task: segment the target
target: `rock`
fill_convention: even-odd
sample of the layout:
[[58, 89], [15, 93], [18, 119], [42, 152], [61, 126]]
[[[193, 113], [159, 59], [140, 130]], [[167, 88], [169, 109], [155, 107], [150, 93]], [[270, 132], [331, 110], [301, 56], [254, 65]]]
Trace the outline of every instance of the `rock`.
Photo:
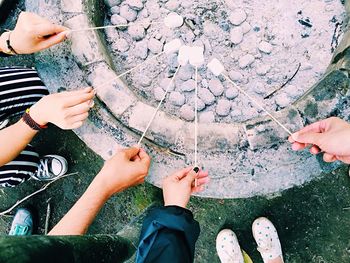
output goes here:
[[[171, 82], [171, 78], [165, 78], [161, 80], [160, 83], [160, 87], [165, 90], [167, 90], [167, 89], [171, 91], [175, 89], [175, 85], [174, 82]], [[171, 84], [169, 87], [170, 82]]]
[[106, 28], [105, 32], [107, 36], [109, 41], [112, 42], [113, 42], [118, 39], [119, 39], [119, 33], [117, 29], [115, 28]]
[[128, 28], [128, 32], [132, 39], [137, 41], [142, 40], [145, 36], [145, 32], [144, 28], [140, 25], [134, 24], [135, 25], [130, 25]]
[[111, 7], [119, 5], [121, 2], [121, 0], [104, 0], [105, 4], [109, 7], [111, 8]]
[[120, 10], [120, 7], [118, 6], [113, 6], [110, 10], [111, 13], [114, 14], [119, 14]]
[[201, 111], [205, 109], [206, 106], [204, 102], [200, 99], [198, 99], [197, 102], [197, 111]]
[[180, 109], [180, 114], [181, 118], [182, 118], [187, 121], [193, 121], [195, 119], [195, 115], [194, 110], [191, 106], [184, 104], [186, 105], [183, 105]]
[[229, 20], [232, 24], [237, 26], [241, 24], [246, 20], [247, 16], [246, 12], [244, 10], [240, 9], [236, 9], [235, 11], [230, 14], [229, 19]]
[[[126, 19], [117, 14], [115, 14], [111, 16], [111, 23], [114, 25], [126, 25], [128, 23]], [[118, 27], [121, 29], [127, 28], [125, 27]]]
[[136, 11], [132, 9], [127, 5], [124, 5], [120, 7], [120, 16], [121, 16], [127, 20], [127, 21], [132, 22], [136, 20], [137, 16], [137, 11]]
[[207, 111], [209, 112], [204, 112], [201, 114], [200, 114], [199, 118], [199, 122], [202, 123], [211, 123], [215, 122], [215, 114], [211, 111]]
[[140, 82], [141, 86], [145, 87], [149, 87], [152, 83], [152, 79], [146, 76], [142, 76], [144, 77], [140, 78]]
[[128, 42], [125, 39], [121, 38], [117, 40], [115, 40], [117, 41], [112, 44], [113, 49], [115, 49], [121, 52], [125, 52], [129, 50], [130, 47]]
[[209, 88], [213, 95], [214, 94], [216, 96], [221, 96], [223, 94], [224, 88], [224, 87], [219, 79], [211, 79], [209, 82]]
[[231, 102], [225, 99], [221, 99], [217, 101], [219, 102], [218, 103], [216, 107], [216, 112], [219, 116], [224, 117], [229, 115], [231, 108]]
[[229, 72], [229, 76], [232, 81], [241, 81], [243, 79], [243, 75], [239, 72], [232, 70]]
[[261, 52], [268, 54], [270, 54], [271, 53], [273, 48], [271, 44], [265, 41], [263, 41], [259, 43], [258, 48]]
[[237, 90], [237, 89], [234, 88], [230, 88], [225, 91], [225, 95], [227, 99], [236, 99], [234, 98], [238, 97], [239, 93]]
[[140, 58], [142, 59], [146, 59], [148, 55], [148, 51], [147, 42], [145, 40], [141, 40], [143, 41], [140, 41], [135, 44], [134, 53], [135, 56]]
[[241, 27], [236, 27], [232, 29], [230, 33], [230, 39], [232, 43], [236, 45], [240, 44], [243, 40], [243, 32]]
[[261, 76], [264, 76], [265, 75], [270, 71], [271, 67], [270, 65], [259, 65], [256, 69], [256, 73]]
[[291, 102], [291, 98], [285, 93], [283, 93], [279, 95], [275, 98], [275, 101], [276, 105], [280, 107], [280, 108], [284, 108], [290, 104]]
[[248, 54], [244, 56], [239, 59], [239, 66], [241, 69], [245, 68], [253, 63], [255, 59], [255, 57], [249, 54]]
[[185, 104], [185, 96], [179, 92], [175, 91], [174, 91], [170, 93], [169, 100], [173, 105], [177, 106], [181, 106]]
[[230, 114], [231, 116], [231, 117], [235, 118], [239, 117], [243, 115], [242, 112], [243, 111], [237, 108], [236, 108], [232, 110]]
[[265, 87], [263, 83], [259, 82], [257, 83], [252, 87], [254, 92], [257, 94], [262, 95], [266, 93], [265, 91]]
[[204, 88], [200, 88], [198, 91], [198, 97], [207, 105], [212, 105], [215, 101], [215, 97], [209, 90]]
[[180, 87], [181, 91], [188, 92], [193, 91], [195, 88], [195, 84], [196, 84], [194, 80], [190, 79], [182, 83]]
[[133, 9], [137, 11], [139, 11], [144, 8], [142, 1], [140, 0], [128, 0], [124, 2], [128, 5]]
[[191, 79], [193, 75], [194, 71], [193, 67], [188, 64], [187, 65], [180, 68], [178, 72], [178, 78], [185, 81]]
[[179, 1], [175, 0], [171, 0], [169, 1], [165, 4], [165, 8], [171, 11], [175, 11], [179, 8], [180, 4]]
[[154, 96], [157, 101], [161, 101], [165, 93], [165, 92], [162, 88], [158, 87], [156, 87], [153, 91]]
[[251, 29], [251, 25], [247, 22], [244, 22], [241, 26], [243, 34], [244, 34], [248, 33]]
[[163, 48], [163, 44], [158, 40], [154, 38], [151, 38], [148, 42], [148, 49], [154, 54], [158, 54], [162, 52]]
[[288, 85], [284, 88], [284, 92], [289, 96], [294, 99], [296, 99], [300, 96], [301, 96], [303, 92], [302, 89], [295, 87], [297, 86], [292, 85]]

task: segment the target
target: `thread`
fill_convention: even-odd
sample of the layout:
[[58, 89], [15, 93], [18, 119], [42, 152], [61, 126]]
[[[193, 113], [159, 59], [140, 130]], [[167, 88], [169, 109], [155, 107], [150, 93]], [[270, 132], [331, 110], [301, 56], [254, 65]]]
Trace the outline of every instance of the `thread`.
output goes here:
[[[194, 144], [194, 161], [195, 167], [198, 167], [198, 68], [196, 65], [195, 70], [195, 111], [194, 132], [194, 136], [195, 140]], [[198, 180], [196, 177], [194, 183], [195, 187], [199, 186], [198, 185]]]
[[122, 27], [126, 27], [137, 24], [143, 24], [148, 23], [150, 25], [157, 24], [161, 24], [164, 22], [150, 22], [152, 23], [144, 22], [139, 22], [135, 23], [123, 24], [115, 25], [101, 26], [88, 28], [78, 29], [70, 29], [69, 32], [77, 32], [90, 31], [103, 29], [112, 28]]

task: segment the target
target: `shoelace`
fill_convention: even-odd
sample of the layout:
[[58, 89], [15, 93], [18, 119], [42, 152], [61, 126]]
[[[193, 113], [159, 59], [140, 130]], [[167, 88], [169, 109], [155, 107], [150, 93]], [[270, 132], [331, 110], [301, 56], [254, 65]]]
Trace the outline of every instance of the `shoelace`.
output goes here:
[[49, 168], [48, 163], [49, 160], [47, 159], [42, 159], [41, 158], [40, 163], [38, 167], [38, 171], [37, 169], [38, 176], [43, 177], [49, 178], [50, 176]]
[[29, 229], [28, 226], [18, 225], [16, 225], [14, 231], [13, 235], [27, 235]]

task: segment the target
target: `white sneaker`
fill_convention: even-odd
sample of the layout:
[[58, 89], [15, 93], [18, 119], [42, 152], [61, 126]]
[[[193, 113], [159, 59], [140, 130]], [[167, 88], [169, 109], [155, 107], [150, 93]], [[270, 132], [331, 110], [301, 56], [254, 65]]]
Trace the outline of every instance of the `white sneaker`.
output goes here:
[[63, 157], [58, 155], [47, 155], [40, 159], [40, 164], [39, 164], [37, 172], [32, 177], [37, 180], [44, 181], [49, 181], [54, 179], [65, 174], [67, 172], [68, 168], [68, 164], [67, 160]]
[[253, 222], [252, 229], [253, 235], [256, 242], [259, 248], [257, 248], [261, 255], [264, 263], [269, 263], [269, 261], [275, 259], [279, 257], [283, 260], [282, 251], [280, 242], [277, 231], [271, 221], [264, 217], [260, 217]]
[[4, 119], [6, 120], [0, 121], [0, 130], [1, 130], [7, 126], [9, 122], [9, 119]]
[[244, 261], [242, 253], [237, 237], [233, 231], [228, 229], [223, 229], [225, 230], [220, 231], [216, 239], [216, 249], [221, 262], [222, 263], [244, 263]]

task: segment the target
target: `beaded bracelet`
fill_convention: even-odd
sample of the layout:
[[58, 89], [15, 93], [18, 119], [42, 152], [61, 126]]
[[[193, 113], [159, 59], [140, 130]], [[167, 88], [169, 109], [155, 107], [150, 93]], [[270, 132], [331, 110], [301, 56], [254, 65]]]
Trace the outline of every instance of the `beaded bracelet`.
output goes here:
[[34, 130], [39, 131], [47, 128], [47, 125], [41, 125], [36, 122], [31, 118], [30, 113], [30, 109], [28, 108], [25, 112], [22, 117], [22, 119], [28, 126]]

